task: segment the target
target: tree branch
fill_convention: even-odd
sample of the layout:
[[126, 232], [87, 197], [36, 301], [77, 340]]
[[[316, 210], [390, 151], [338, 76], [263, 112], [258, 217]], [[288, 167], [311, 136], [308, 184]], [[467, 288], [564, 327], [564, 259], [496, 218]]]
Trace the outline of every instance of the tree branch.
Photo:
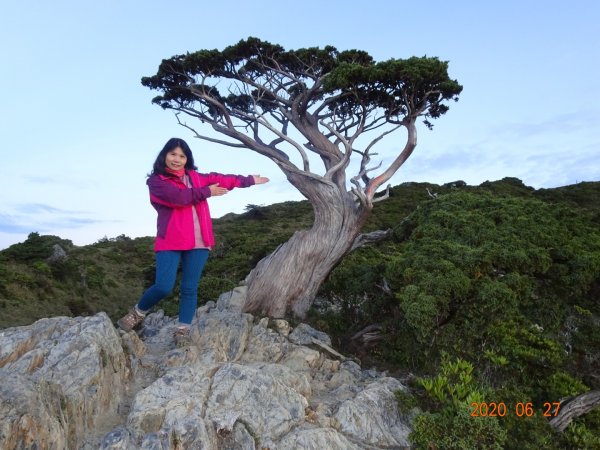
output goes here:
[[189, 89], [192, 94], [203, 100], [211, 105], [221, 112], [221, 114], [224, 119], [225, 123], [228, 128], [233, 128], [233, 123], [230, 116], [229, 111], [223, 104], [215, 99], [210, 95], [205, 92], [204, 93], [204, 89], [200, 90], [194, 87], [190, 87]]
[[[179, 108], [172, 108], [177, 111], [182, 111], [192, 116], [201, 117], [201, 120], [210, 124], [214, 130], [240, 142], [241, 147], [251, 149], [267, 157], [278, 164], [281, 167], [286, 167], [289, 171], [300, 170], [289, 160], [289, 156], [284, 152], [276, 148], [273, 148], [259, 142], [246, 134], [235, 129], [235, 125], [231, 122], [231, 126], [220, 122], [193, 109], [181, 107]], [[223, 144], [234, 147], [238, 146], [225, 140], [216, 140], [205, 135], [201, 135], [193, 128], [183, 123], [178, 119], [180, 124], [193, 132], [198, 138]]]
[[383, 326], [377, 323], [369, 325], [363, 329], [353, 335], [349, 340], [355, 341], [359, 339], [361, 340], [363, 344], [370, 344], [377, 341], [382, 340], [383, 336], [381, 332]]
[[224, 140], [213, 138], [206, 136], [198, 134], [196, 130], [180, 120], [179, 115], [182, 112], [178, 111], [175, 114], [178, 124], [190, 130], [194, 134], [196, 138], [223, 145], [238, 148], [247, 148], [245, 145], [237, 143], [229, 142]]
[[438, 195], [438, 194], [434, 192], [433, 194], [428, 187], [427, 189], [426, 187], [426, 190], [429, 196], [430, 197], [434, 199], [437, 199]]
[[391, 184], [388, 184], [385, 192], [382, 196], [373, 198], [372, 203], [374, 203], [388, 199], [389, 197], [390, 192]]
[[354, 183], [359, 187], [351, 187], [351, 192], [356, 196], [356, 200], [362, 205], [365, 207], [369, 206], [366, 195], [360, 187], [358, 183], [357, 182], [356, 184], [354, 180], [350, 180]]
[[378, 230], [370, 233], [358, 235], [355, 239], [350, 250], [351, 252], [357, 248], [380, 241], [391, 237], [393, 233], [392, 228], [387, 230]]
[[365, 151], [367, 154], [373, 146], [380, 141], [386, 136], [391, 133], [397, 130], [401, 125], [397, 125], [391, 129], [384, 132], [370, 142]]
[[600, 406], [600, 390], [593, 391], [590, 391], [570, 399], [568, 399], [560, 403], [558, 414], [549, 421], [549, 425], [559, 432], [563, 432], [573, 420], [587, 413]]
[[391, 178], [394, 174], [404, 163], [409, 157], [415, 149], [417, 142], [417, 136], [415, 123], [414, 119], [412, 119], [403, 125], [407, 126], [408, 135], [406, 144], [402, 152], [384, 172], [370, 181], [366, 188], [366, 196], [369, 201], [372, 201], [376, 191], [380, 186]]
[[324, 160], [338, 160], [342, 158], [342, 155], [338, 148], [328, 140], [318, 129], [317, 122], [312, 114], [308, 110], [308, 102], [315, 93], [310, 89], [306, 92], [297, 94], [289, 109], [278, 106], [279, 111], [307, 140], [310, 146], [304, 145], [304, 146], [318, 155]]
[[[355, 176], [351, 178], [351, 182], [359, 189], [361, 189], [360, 182], [359, 184], [359, 179], [363, 178], [367, 178], [367, 173], [371, 171], [376, 170], [382, 165], [382, 160], [377, 166], [367, 169], [366, 166], [370, 160], [369, 154], [365, 154], [361, 163], [361, 171]], [[372, 197], [370, 199], [367, 195], [366, 197], [371, 203]], [[366, 160], [365, 158], [366, 155]]]
[[292, 139], [287, 136], [287, 134], [279, 130], [270, 124], [267, 119], [262, 116], [258, 116], [255, 120], [270, 131], [276, 135], [280, 139], [284, 140], [298, 150], [302, 158], [303, 162], [303, 170], [309, 172], [310, 170], [309, 162], [308, 157], [306, 153], [302, 148], [302, 146]]
[[339, 162], [328, 169], [324, 177], [328, 179], [332, 179], [333, 175], [338, 171], [345, 168], [349, 162], [352, 151], [352, 143], [350, 142], [336, 130], [328, 124], [321, 122], [321, 124], [327, 128], [331, 133], [335, 135], [344, 146], [345, 148], [345, 152], [343, 158], [341, 158]]

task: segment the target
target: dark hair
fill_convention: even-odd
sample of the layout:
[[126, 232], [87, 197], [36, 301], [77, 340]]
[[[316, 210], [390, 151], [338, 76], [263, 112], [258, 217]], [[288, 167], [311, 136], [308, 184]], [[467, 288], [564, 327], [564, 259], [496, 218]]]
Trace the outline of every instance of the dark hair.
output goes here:
[[187, 159], [185, 166], [185, 169], [190, 170], [196, 170], [197, 168], [194, 163], [193, 155], [189, 146], [183, 139], [177, 138], [170, 138], [159, 153], [153, 165], [153, 169], [151, 175], [159, 174], [166, 175], [170, 175], [166, 170], [165, 158], [168, 153], [178, 147], [181, 148]]

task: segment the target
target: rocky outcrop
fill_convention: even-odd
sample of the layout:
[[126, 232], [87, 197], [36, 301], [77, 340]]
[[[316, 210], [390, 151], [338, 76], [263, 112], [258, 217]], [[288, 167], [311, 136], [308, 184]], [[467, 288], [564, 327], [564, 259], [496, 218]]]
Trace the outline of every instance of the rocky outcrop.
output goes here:
[[96, 428], [114, 415], [122, 399], [124, 388], [131, 377], [128, 368], [120, 337], [106, 314], [102, 313], [92, 317], [42, 319], [31, 326], [0, 330], [0, 449], [55, 449], [78, 448], [85, 436], [92, 434]]
[[58, 244], [54, 244], [52, 248], [52, 253], [46, 260], [47, 263], [53, 265], [63, 263], [69, 258], [65, 250]]
[[394, 391], [406, 389], [398, 380], [372, 370], [364, 370], [335, 351], [328, 336], [304, 324], [293, 328], [285, 321], [254, 317], [241, 311], [245, 294], [244, 287], [222, 295], [217, 303], [211, 302], [198, 309], [192, 330], [192, 345], [175, 348], [171, 335], [175, 322], [161, 313], [149, 315], [140, 334], [117, 332], [105, 314], [84, 318], [61, 318], [45, 319], [30, 326], [0, 331], [0, 448], [5, 449], [207, 449], [399, 449], [408, 447], [409, 427], [397, 409]]

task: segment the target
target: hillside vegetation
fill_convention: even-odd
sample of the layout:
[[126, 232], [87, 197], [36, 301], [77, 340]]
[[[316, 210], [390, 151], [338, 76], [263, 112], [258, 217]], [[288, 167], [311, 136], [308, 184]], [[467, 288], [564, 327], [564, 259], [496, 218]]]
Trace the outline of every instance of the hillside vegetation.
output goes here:
[[[574, 421], [562, 435], [552, 431], [543, 415], [544, 405], [600, 387], [600, 183], [582, 183], [555, 189], [533, 190], [514, 178], [470, 187], [459, 181], [442, 186], [424, 183], [407, 183], [393, 188], [389, 199], [378, 204], [364, 231], [393, 228], [393, 239], [351, 253], [333, 272], [321, 290], [309, 319], [313, 325], [331, 334], [338, 348], [368, 364], [412, 380], [413, 395], [399, 395], [399, 405], [409, 415], [416, 416], [412, 438], [417, 448], [514, 448], [525, 449], [600, 448], [600, 412], [599, 408]], [[0, 252], [0, 327], [28, 324], [42, 317], [61, 315], [85, 315], [105, 310], [114, 320], [126, 311], [154, 279], [152, 238], [108, 237], [88, 246], [76, 247], [66, 239], [32, 233], [26, 241]], [[311, 225], [312, 213], [308, 202], [288, 202], [269, 206], [249, 205], [245, 214], [229, 215], [215, 221], [216, 245], [201, 282], [200, 303], [217, 298], [219, 294], [236, 286], [257, 262], [298, 230]], [[505, 403], [507, 411], [504, 417], [472, 417], [473, 405]], [[177, 291], [159, 306], [173, 316], [177, 310]], [[56, 243], [68, 253], [66, 259], [49, 260]], [[530, 404], [532, 415], [517, 415], [518, 404]]]

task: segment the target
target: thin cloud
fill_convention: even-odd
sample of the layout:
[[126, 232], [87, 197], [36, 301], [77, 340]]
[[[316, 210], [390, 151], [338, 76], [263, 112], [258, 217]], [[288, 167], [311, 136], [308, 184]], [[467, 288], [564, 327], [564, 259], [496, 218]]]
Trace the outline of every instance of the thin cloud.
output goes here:
[[[30, 226], [16, 220], [12, 216], [5, 214], [0, 214], [0, 232], [11, 234], [19, 234], [28, 233], [32, 231]], [[47, 231], [41, 229], [39, 231]]]
[[541, 135], [546, 136], [550, 134], [566, 134], [588, 129], [595, 129], [598, 121], [597, 114], [592, 114], [584, 112], [578, 112], [559, 115], [540, 122], [530, 123], [512, 123], [504, 124], [493, 129], [491, 133], [511, 136], [517, 138], [528, 138]]
[[15, 210], [27, 214], [41, 213], [60, 214], [85, 214], [85, 211], [77, 211], [60, 209], [47, 204], [37, 203], [26, 203], [15, 207]]
[[23, 178], [27, 183], [55, 186], [59, 185], [63, 186], [67, 186], [81, 188], [87, 188], [91, 186], [92, 182], [81, 179], [69, 178], [65, 178], [50, 176], [24, 175]]
[[583, 181], [596, 181], [600, 179], [600, 159], [598, 156], [598, 149], [600, 146], [589, 146], [583, 148], [578, 151], [559, 155], [559, 158], [554, 157], [550, 157], [546, 154], [538, 154], [532, 155], [527, 158], [527, 165], [537, 169], [533, 176], [536, 180], [536, 184], [545, 187], [550, 187], [574, 184]]
[[8, 214], [4, 213], [0, 214], [0, 232], [11, 234], [20, 234], [34, 232], [52, 232], [63, 229], [75, 229], [101, 223], [112, 223], [121, 222], [118, 220], [99, 220], [83, 216], [81, 212], [62, 210], [49, 205], [37, 204], [26, 204], [15, 207], [16, 214]]
[[24, 179], [31, 183], [44, 184], [55, 184], [61, 181], [58, 177], [40, 176], [26, 175], [28, 176], [24, 176]]
[[502, 159], [506, 156], [497, 154], [493, 155], [485, 151], [484, 143], [476, 143], [450, 147], [446, 152], [434, 154], [422, 153], [415, 154], [409, 160], [416, 164], [415, 169], [421, 172], [426, 172], [434, 170], [460, 168], [477, 166], [483, 164], [497, 163], [499, 159]]

